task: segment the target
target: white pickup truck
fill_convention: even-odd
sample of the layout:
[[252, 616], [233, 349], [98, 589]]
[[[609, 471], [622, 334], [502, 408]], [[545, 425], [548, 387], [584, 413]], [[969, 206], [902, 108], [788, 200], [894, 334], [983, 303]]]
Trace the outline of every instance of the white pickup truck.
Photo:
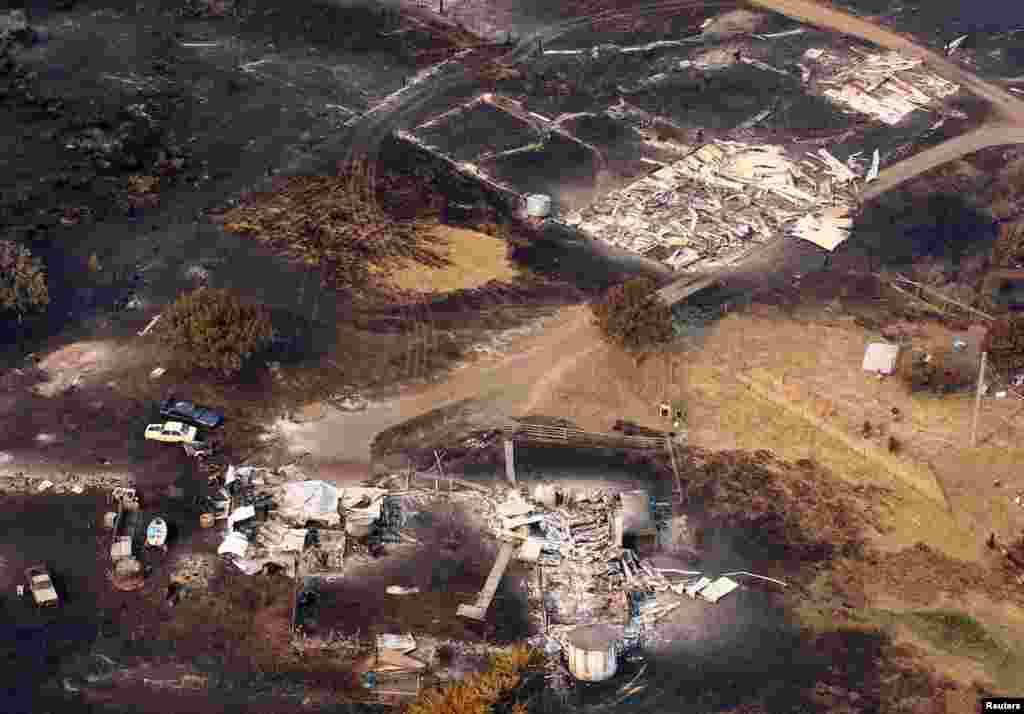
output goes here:
[[45, 565], [40, 564], [29, 567], [25, 571], [25, 575], [34, 604], [40, 607], [56, 607], [59, 603], [59, 598], [47, 569]]

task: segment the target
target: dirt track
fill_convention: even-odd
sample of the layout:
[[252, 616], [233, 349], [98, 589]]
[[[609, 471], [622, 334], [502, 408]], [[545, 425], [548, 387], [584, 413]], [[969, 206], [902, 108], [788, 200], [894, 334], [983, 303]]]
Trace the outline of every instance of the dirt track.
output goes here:
[[974, 153], [988, 147], [1024, 143], [1024, 126], [1004, 126], [984, 125], [984, 126], [914, 155], [880, 172], [878, 178], [866, 187], [860, 198], [865, 202], [874, 199], [899, 185], [917, 176], [963, 156]]
[[332, 410], [320, 421], [299, 425], [280, 425], [293, 450], [308, 452], [315, 461], [369, 464], [370, 445], [376, 435], [388, 428], [435, 410], [465, 400], [479, 400], [475, 408], [482, 428], [497, 426], [505, 418], [518, 415], [519, 408], [529, 410], [538, 404], [552, 374], [558, 375], [599, 344], [590, 323], [589, 312], [585, 307], [577, 306], [565, 310], [537, 335], [523, 338], [512, 345], [507, 355], [468, 366], [440, 384], [408, 392], [391, 401], [374, 405], [360, 413], [348, 413]]

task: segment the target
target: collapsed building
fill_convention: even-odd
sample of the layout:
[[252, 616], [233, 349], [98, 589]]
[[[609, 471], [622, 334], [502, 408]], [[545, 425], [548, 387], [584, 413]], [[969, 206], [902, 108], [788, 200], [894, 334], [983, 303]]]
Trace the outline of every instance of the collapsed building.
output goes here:
[[[551, 653], [570, 650], [573, 633], [584, 627], [599, 626], [616, 628], [615, 646], [620, 654], [642, 646], [650, 627], [681, 606], [685, 599], [701, 598], [713, 604], [740, 586], [727, 575], [712, 579], [699, 571], [660, 567], [641, 553], [668, 550], [684, 556], [694, 554], [685, 515], [675, 514], [671, 503], [654, 501], [646, 491], [611, 492], [600, 490], [580, 493], [566, 492], [542, 483], [528, 499], [518, 491], [510, 491], [505, 501], [493, 504], [487, 522], [492, 533], [502, 541], [518, 543], [518, 560], [534, 564], [541, 570], [534, 594], [543, 605], [534, 618], [541, 620], [543, 634], [534, 641]], [[638, 544], [645, 540], [651, 545], [645, 550]]]
[[848, 216], [856, 201], [855, 172], [823, 149], [797, 157], [778, 145], [754, 145], [731, 141], [716, 141], [696, 148], [686, 147], [687, 155], [618, 191], [611, 192], [593, 205], [565, 217], [565, 221], [592, 237], [635, 252], [648, 253], [660, 248], [666, 263], [678, 270], [765, 242], [782, 232], [803, 237], [831, 251], [848, 237], [852, 221]]
[[818, 79], [818, 85], [823, 88], [823, 94], [836, 104], [849, 110], [870, 116], [891, 126], [898, 125], [916, 111], [932, 109], [943, 100], [959, 91], [959, 86], [925, 70], [921, 59], [905, 57], [897, 52], [871, 53], [852, 48], [850, 56], [821, 48], [808, 48], [801, 59], [807, 72], [830, 73]]
[[323, 481], [302, 479], [301, 473], [293, 470], [271, 470], [245, 466], [237, 468], [231, 465], [226, 474], [218, 502], [229, 506], [221, 507], [215, 518], [225, 521], [225, 537], [218, 549], [218, 554], [228, 559], [242, 572], [252, 575], [270, 568], [294, 577], [304, 574], [340, 572], [343, 567], [346, 543], [346, 535], [339, 506], [342, 502], [339, 489]]

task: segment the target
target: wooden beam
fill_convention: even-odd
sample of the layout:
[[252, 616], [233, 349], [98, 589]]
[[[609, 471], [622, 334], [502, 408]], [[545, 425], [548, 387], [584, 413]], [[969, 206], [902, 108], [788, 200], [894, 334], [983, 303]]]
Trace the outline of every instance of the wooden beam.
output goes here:
[[510, 542], [504, 542], [488, 577], [474, 604], [470, 605], [464, 604], [458, 607], [457, 614], [460, 616], [483, 621], [504, 574], [517, 546]]
[[514, 459], [514, 441], [510, 438], [505, 438], [504, 443], [505, 469], [506, 479], [512, 484], [516, 484], [516, 477]]
[[702, 277], [686, 276], [664, 287], [657, 291], [658, 296], [671, 307], [695, 294], [711, 287], [720, 282], [716, 276]]

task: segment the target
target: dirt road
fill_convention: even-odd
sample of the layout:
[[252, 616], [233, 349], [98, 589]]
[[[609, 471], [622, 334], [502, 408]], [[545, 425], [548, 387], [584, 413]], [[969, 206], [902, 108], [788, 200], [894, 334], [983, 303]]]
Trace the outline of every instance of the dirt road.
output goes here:
[[440, 408], [466, 400], [476, 400], [472, 409], [480, 428], [494, 428], [505, 419], [537, 406], [551, 381], [550, 375], [560, 375], [600, 344], [590, 320], [589, 310], [584, 306], [574, 306], [564, 310], [536, 334], [522, 338], [510, 347], [507, 354], [467, 366], [439, 384], [409, 391], [392, 400], [376, 404], [361, 412], [351, 413], [330, 409], [327, 416], [319, 421], [301, 424], [279, 423], [278, 427], [293, 453], [308, 453], [313, 460], [322, 464], [339, 462], [370, 464], [370, 446], [377, 434], [391, 427]]
[[880, 172], [878, 178], [866, 187], [860, 198], [866, 202], [874, 199], [902, 183], [939, 166], [982, 149], [995, 146], [1024, 143], [1024, 125], [1014, 126], [1006, 126], [984, 125], [984, 126], [914, 155]]

